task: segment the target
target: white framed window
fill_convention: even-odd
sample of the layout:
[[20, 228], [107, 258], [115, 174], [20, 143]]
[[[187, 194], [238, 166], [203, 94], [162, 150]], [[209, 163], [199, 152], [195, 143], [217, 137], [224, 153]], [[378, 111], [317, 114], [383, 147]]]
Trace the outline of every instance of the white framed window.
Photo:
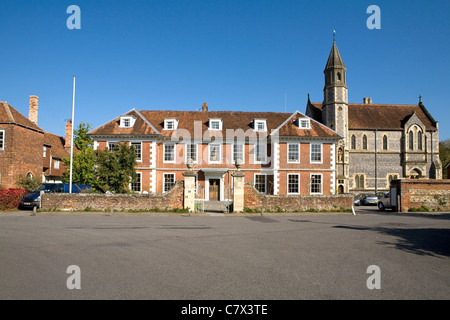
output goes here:
[[108, 148], [109, 152], [113, 152], [116, 146], [118, 146], [118, 143], [116, 142], [108, 142]]
[[256, 190], [264, 194], [266, 194], [267, 188], [267, 175], [263, 174], [255, 174], [254, 177], [254, 186]]
[[222, 130], [222, 120], [220, 119], [210, 119], [209, 122], [209, 129], [212, 130]]
[[288, 146], [288, 157], [287, 162], [290, 163], [299, 163], [300, 161], [300, 144], [298, 143], [288, 143], [287, 148]]
[[163, 155], [163, 162], [166, 163], [175, 163], [175, 144], [164, 144]]
[[254, 122], [254, 131], [262, 132], [266, 132], [267, 130], [266, 120], [261, 120], [255, 119]]
[[233, 163], [234, 163], [238, 160], [236, 159], [241, 159], [242, 163], [246, 162], [245, 161], [244, 146], [244, 144], [236, 143], [232, 145], [233, 151]]
[[300, 194], [300, 174], [287, 174], [287, 194]]
[[119, 127], [126, 128], [128, 128], [133, 127], [135, 120], [135, 118], [130, 116], [124, 116], [120, 118], [120, 122]]
[[214, 143], [208, 145], [209, 151], [209, 163], [221, 163], [221, 144], [214, 144]]
[[0, 130], [0, 150], [4, 150], [5, 140], [5, 132], [4, 130]]
[[136, 182], [132, 182], [130, 185], [130, 189], [131, 191], [140, 192], [142, 191], [142, 174], [139, 172], [135, 173], [137, 174]]
[[163, 176], [163, 192], [165, 193], [170, 190], [172, 189], [175, 184], [175, 173], [164, 173]]
[[257, 143], [259, 144], [255, 144], [253, 149], [254, 153], [254, 157], [255, 163], [266, 163], [267, 161], [267, 144], [263, 143]]
[[322, 144], [318, 143], [311, 143], [310, 146], [310, 162], [313, 163], [322, 163]]
[[311, 127], [310, 123], [310, 119], [305, 118], [301, 118], [298, 120], [299, 128], [302, 129], [310, 129]]
[[186, 149], [186, 164], [189, 159], [192, 159], [194, 163], [197, 163], [198, 161], [198, 156], [197, 158], [198, 150], [198, 144], [187, 144], [185, 145]]
[[178, 120], [176, 119], [165, 119], [164, 122], [164, 130], [176, 130], [178, 125]]
[[59, 169], [60, 167], [60, 160], [58, 159], [53, 159], [54, 161], [54, 169]]
[[322, 174], [311, 174], [310, 177], [310, 193], [313, 194], [322, 194]]
[[43, 148], [43, 158], [46, 158], [47, 148], [45, 145]]
[[134, 151], [136, 155], [136, 161], [142, 161], [142, 143], [140, 142], [131, 142], [130, 145], [130, 147], [134, 147]]

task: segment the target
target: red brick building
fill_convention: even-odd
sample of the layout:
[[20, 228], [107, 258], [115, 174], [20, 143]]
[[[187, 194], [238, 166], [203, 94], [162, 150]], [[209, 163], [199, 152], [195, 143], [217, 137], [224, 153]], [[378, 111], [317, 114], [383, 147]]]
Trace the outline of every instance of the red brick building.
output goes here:
[[336, 132], [299, 112], [292, 113], [261, 112], [209, 111], [205, 102], [201, 111], [141, 111], [134, 109], [99, 127], [90, 132], [96, 149], [112, 148], [120, 142], [125, 142], [136, 147], [138, 182], [130, 186], [132, 190], [140, 192], [163, 193], [169, 190], [176, 181], [185, 179], [182, 174], [187, 170], [186, 163], [192, 158], [193, 169], [196, 174], [197, 198], [208, 200], [230, 200], [232, 190], [231, 174], [236, 170], [235, 161], [241, 158], [242, 164], [241, 170], [245, 173], [245, 182], [253, 184], [258, 191], [265, 194], [318, 194], [329, 195], [335, 193], [335, 144], [341, 138]]
[[62, 161], [63, 158], [70, 156], [70, 144], [66, 144], [66, 139], [43, 130], [37, 125], [38, 107], [38, 102], [39, 98], [36, 96], [30, 96], [29, 111], [29, 119], [24, 116], [6, 102], [0, 102], [0, 186], [4, 188], [16, 187], [16, 182], [21, 175], [26, 176], [41, 177], [43, 182], [57, 182], [61, 181], [63, 173], [66, 169]]

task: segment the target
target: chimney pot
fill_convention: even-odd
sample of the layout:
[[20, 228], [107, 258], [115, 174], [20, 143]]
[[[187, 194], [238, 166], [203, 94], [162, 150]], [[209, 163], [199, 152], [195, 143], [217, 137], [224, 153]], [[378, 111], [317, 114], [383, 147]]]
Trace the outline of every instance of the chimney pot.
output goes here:
[[363, 99], [363, 103], [366, 104], [372, 104], [372, 98], [368, 97], [364, 97]]
[[207, 112], [208, 110], [208, 106], [206, 102], [205, 101], [202, 105], [202, 110], [203, 112]]
[[38, 96], [31, 95], [29, 98], [29, 120], [33, 122], [33, 123], [37, 125], [38, 115], [38, 102], [39, 100]]

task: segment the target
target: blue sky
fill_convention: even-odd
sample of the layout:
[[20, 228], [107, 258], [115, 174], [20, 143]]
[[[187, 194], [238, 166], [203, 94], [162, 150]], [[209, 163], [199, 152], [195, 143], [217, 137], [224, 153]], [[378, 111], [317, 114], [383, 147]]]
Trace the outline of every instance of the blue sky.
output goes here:
[[[64, 136], [65, 121], [71, 118], [72, 96], [72, 77], [76, 75], [76, 100], [75, 123], [82, 121], [96, 127], [133, 108], [144, 110], [196, 110], [206, 101], [211, 110], [273, 111], [304, 112], [309, 92], [314, 103], [323, 101], [323, 72], [332, 44], [333, 29], [336, 30], [336, 41], [347, 70], [347, 83], [349, 90], [349, 103], [360, 103], [364, 97], [372, 97], [374, 103], [403, 104], [416, 104], [420, 94], [425, 105], [440, 125], [440, 141], [450, 138], [448, 93], [449, 89], [450, 1], [382, 1], [346, 0], [318, 1], [283, 0], [195, 0], [189, 1], [167, 0], [41, 0], [1, 0], [0, 5], [1, 72], [0, 83], [0, 98], [27, 116], [29, 95], [40, 96], [38, 125], [45, 130]], [[368, 5], [377, 4], [381, 10], [381, 29], [369, 30], [366, 25]], [[81, 30], [69, 30], [65, 24], [70, 15], [65, 11], [73, 3], [81, 8]]]

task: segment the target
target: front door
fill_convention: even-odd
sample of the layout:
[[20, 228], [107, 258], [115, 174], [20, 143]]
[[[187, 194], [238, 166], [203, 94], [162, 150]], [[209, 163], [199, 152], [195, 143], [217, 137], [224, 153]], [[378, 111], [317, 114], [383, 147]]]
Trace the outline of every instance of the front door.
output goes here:
[[220, 179], [210, 179], [209, 182], [209, 200], [220, 200]]

